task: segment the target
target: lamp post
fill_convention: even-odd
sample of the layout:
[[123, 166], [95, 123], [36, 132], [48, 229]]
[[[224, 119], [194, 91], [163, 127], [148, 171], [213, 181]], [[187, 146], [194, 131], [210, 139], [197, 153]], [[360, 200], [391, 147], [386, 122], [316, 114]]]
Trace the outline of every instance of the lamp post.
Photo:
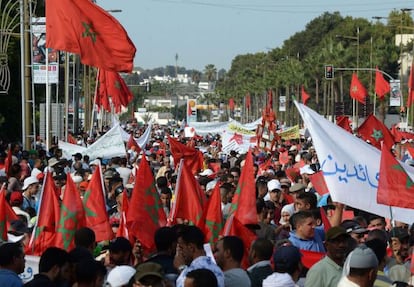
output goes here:
[[[360, 43], [360, 30], [358, 26], [356, 32], [356, 34], [358, 35], [354, 36], [336, 35], [337, 38], [355, 40], [357, 43], [357, 62], [356, 60], [357, 76], [358, 74], [359, 65]], [[353, 115], [353, 127], [356, 128], [358, 127], [358, 102], [354, 99], [352, 99]]]

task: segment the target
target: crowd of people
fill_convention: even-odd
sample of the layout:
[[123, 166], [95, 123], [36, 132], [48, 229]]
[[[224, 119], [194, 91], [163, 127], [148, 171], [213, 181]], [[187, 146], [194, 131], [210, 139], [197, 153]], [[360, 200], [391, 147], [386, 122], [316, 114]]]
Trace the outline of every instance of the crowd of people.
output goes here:
[[[200, 228], [185, 223], [160, 227], [154, 234], [155, 252], [144, 254], [139, 242], [132, 243], [124, 237], [117, 237], [108, 242], [97, 242], [93, 228], [85, 227], [77, 230], [74, 236], [75, 248], [67, 251], [50, 245], [39, 258], [39, 273], [24, 286], [123, 286], [229, 287], [350, 286], [411, 286], [411, 255], [414, 244], [414, 228], [406, 223], [392, 221], [364, 210], [358, 210], [333, 201], [328, 194], [321, 195], [309, 178], [320, 169], [317, 155], [310, 138], [280, 142], [275, 152], [265, 152], [253, 148], [256, 194], [257, 225], [251, 228], [257, 236], [246, 253], [245, 241], [234, 235], [221, 236], [210, 249], [204, 244], [209, 240]], [[154, 125], [149, 143], [140, 151], [135, 147], [126, 148], [125, 156], [90, 161], [89, 156], [77, 153], [69, 160], [62, 157], [62, 152], [57, 145], [46, 151], [41, 143], [34, 150], [24, 151], [19, 144], [11, 144], [12, 162], [7, 168], [7, 147], [3, 145], [4, 153], [0, 155], [0, 180], [5, 186], [5, 197], [19, 219], [9, 223], [8, 240], [0, 244], [0, 286], [23, 286], [21, 275], [25, 267], [25, 253], [36, 222], [44, 171], [51, 171], [61, 200], [65, 191], [66, 175], [70, 174], [82, 197], [85, 193], [89, 181], [97, 166], [101, 165], [105, 188], [105, 200], [111, 226], [115, 235], [121, 222], [122, 196], [125, 192], [130, 197], [133, 190], [134, 177], [142, 157], [146, 156], [156, 181], [156, 187], [167, 217], [174, 203], [177, 169], [170, 151], [166, 134], [174, 134], [170, 129]], [[231, 215], [231, 205], [245, 163], [245, 155], [235, 151], [225, 154], [221, 151], [220, 135], [209, 135], [188, 140], [181, 130], [177, 139], [202, 151], [204, 158], [204, 168], [194, 175], [208, 199], [216, 185], [220, 185], [221, 208], [224, 221]], [[128, 126], [127, 130], [138, 138], [146, 129]], [[90, 137], [78, 138], [78, 144], [87, 145], [93, 142]], [[279, 156], [287, 151], [287, 158], [282, 161]], [[247, 258], [248, 267], [242, 262]]]

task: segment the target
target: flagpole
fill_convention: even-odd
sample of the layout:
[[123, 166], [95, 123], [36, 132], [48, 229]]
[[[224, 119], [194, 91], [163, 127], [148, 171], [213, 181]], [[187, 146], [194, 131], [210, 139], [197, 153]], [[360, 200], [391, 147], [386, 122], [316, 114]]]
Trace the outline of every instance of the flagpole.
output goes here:
[[410, 107], [407, 107], [406, 120], [406, 131], [408, 127], [409, 119]]
[[376, 100], [377, 96], [375, 92], [374, 94], [374, 101], [373, 114], [375, 117], [376, 113]]
[[45, 129], [46, 135], [46, 150], [49, 151], [50, 143], [50, 102], [51, 104], [49, 85], [50, 87], [49, 80], [49, 58], [48, 60], [49, 52], [49, 48], [46, 48], [46, 57], [45, 61], [46, 67], [46, 77], [45, 81], [46, 91], [46, 105], [45, 109], [46, 115], [46, 125]]
[[95, 110], [95, 105], [97, 97], [98, 83], [99, 76], [100, 70], [98, 67], [96, 79], [95, 92], [92, 105], [91, 115], [90, 132], [90, 136], [92, 139], [93, 131], [94, 116]]
[[69, 110], [68, 112], [69, 106], [69, 84], [70, 64], [70, 57], [68, 52], [65, 52], [65, 78], [64, 76], [65, 82], [65, 86], [64, 90], [65, 96], [65, 133], [64, 138], [65, 136], [65, 141], [68, 141], [68, 132], [69, 126], [68, 128], [69, 120]]

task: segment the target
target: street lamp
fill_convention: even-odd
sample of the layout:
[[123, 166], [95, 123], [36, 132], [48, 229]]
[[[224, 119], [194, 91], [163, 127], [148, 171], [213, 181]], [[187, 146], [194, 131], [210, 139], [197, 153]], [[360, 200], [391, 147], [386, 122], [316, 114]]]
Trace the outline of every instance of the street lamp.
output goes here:
[[[357, 61], [356, 66], [357, 70], [357, 74], [358, 76], [359, 64], [360, 44], [360, 31], [358, 26], [357, 29], [357, 36], [352, 36], [336, 35], [336, 38], [347, 39], [349, 39], [357, 41]], [[353, 123], [355, 128], [358, 127], [358, 102], [354, 99], [352, 99], [353, 109]]]

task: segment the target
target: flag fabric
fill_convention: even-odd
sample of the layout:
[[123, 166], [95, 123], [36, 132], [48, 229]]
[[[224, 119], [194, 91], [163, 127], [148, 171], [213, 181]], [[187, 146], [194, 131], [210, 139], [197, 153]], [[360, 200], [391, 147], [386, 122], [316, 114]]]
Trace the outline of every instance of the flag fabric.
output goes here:
[[368, 94], [365, 88], [359, 80], [356, 73], [353, 73], [350, 88], [350, 97], [356, 100], [362, 104], [365, 105], [365, 99]]
[[303, 85], [302, 84], [301, 93], [302, 102], [305, 106], [310, 98], [310, 95], [306, 92]]
[[336, 124], [345, 130], [352, 134], [352, 129], [350, 125], [350, 120], [348, 116], [337, 116], [336, 119]]
[[[367, 210], [372, 213], [385, 217], [390, 217], [390, 210], [389, 206], [377, 203], [377, 195], [380, 160], [380, 150], [366, 143], [360, 139], [352, 135], [309, 108], [295, 101], [295, 104], [300, 113], [305, 125], [308, 129], [312, 138], [319, 159], [326, 183], [329, 189], [333, 201], [339, 202], [361, 210]], [[391, 211], [394, 219], [403, 222], [411, 222], [414, 217], [414, 210], [405, 208], [393, 207]], [[402, 163], [410, 178], [414, 178], [414, 169]]]
[[204, 231], [205, 237], [212, 246], [214, 246], [214, 244], [219, 238], [219, 234], [223, 227], [223, 217], [221, 205], [220, 182], [217, 182], [209, 200], [206, 208], [204, 212], [205, 214], [205, 226]]
[[127, 219], [126, 224], [131, 235], [132, 235], [139, 240], [144, 248], [151, 251], [155, 251], [154, 235], [156, 230], [161, 227], [166, 226], [167, 220], [160, 197], [156, 188], [155, 180], [147, 160], [143, 157], [140, 163], [139, 168], [136, 173], [134, 188], [130, 200], [130, 205], [138, 208], [129, 208], [126, 218]]
[[400, 142], [405, 139], [406, 140], [414, 140], [414, 134], [412, 133], [402, 131], [397, 129], [397, 124], [394, 124], [391, 129], [391, 133], [395, 141], [396, 142]]
[[253, 158], [251, 150], [249, 150], [246, 156], [245, 163], [241, 173], [235, 193], [233, 197], [229, 212], [229, 215], [234, 213], [236, 218], [241, 224], [246, 225], [257, 225], [258, 223], [257, 215], [256, 210], [256, 195], [255, 182], [253, 162]]
[[360, 135], [363, 140], [368, 141], [374, 146], [379, 149], [381, 149], [381, 145], [383, 144], [390, 148], [395, 144], [394, 139], [391, 133], [387, 127], [379, 120], [372, 114], [370, 114], [357, 130], [358, 134]]
[[323, 207], [320, 207], [320, 211], [321, 219], [324, 229], [325, 233], [331, 228], [331, 224]]
[[78, 190], [75, 185], [69, 172], [67, 176], [65, 188], [61, 205], [59, 223], [56, 230], [55, 246], [63, 249], [69, 251], [75, 247], [74, 241], [74, 237], [76, 230], [82, 227], [86, 226], [85, 212], [84, 210], [83, 203]]
[[83, 197], [83, 204], [85, 212], [86, 225], [90, 228], [94, 230], [96, 237], [96, 241], [99, 242], [107, 240], [110, 240], [114, 238], [114, 234], [111, 227], [109, 223], [109, 218], [106, 209], [104, 194], [104, 188], [101, 167], [99, 163], [92, 176], [87, 188]]
[[311, 175], [309, 175], [309, 177], [314, 189], [315, 189], [318, 194], [322, 196], [323, 195], [329, 193], [329, 190], [326, 184], [325, 180], [323, 176], [323, 172], [321, 171], [319, 171]]
[[119, 226], [116, 235], [116, 237], [123, 237], [127, 239], [133, 244], [134, 240], [133, 240], [132, 236], [130, 236], [128, 227], [127, 226], [127, 216], [129, 208], [129, 202], [128, 197], [126, 192], [122, 192], [122, 203], [121, 216]]
[[378, 97], [378, 99], [383, 100], [386, 94], [390, 92], [390, 84], [384, 78], [382, 74], [379, 70], [377, 66], [376, 69], [375, 88], [375, 92]]
[[136, 49], [122, 25], [111, 15], [92, 1], [88, 0], [46, 0], [46, 47], [78, 54], [79, 54], [83, 64], [101, 68], [108, 71], [131, 72], [133, 68], [133, 60], [135, 56]]
[[380, 175], [378, 184], [377, 201], [378, 203], [390, 206], [394, 206], [413, 209], [414, 207], [414, 183], [411, 177], [388, 149], [384, 144], [381, 150]]
[[200, 198], [202, 191], [197, 181], [194, 176], [188, 168], [188, 166], [183, 162], [186, 160], [181, 160], [179, 167], [179, 171], [177, 177], [175, 202], [173, 203], [173, 207], [170, 213], [169, 220], [169, 224], [176, 223], [178, 218], [179, 219], [186, 221], [191, 225], [195, 225], [202, 229], [204, 228], [204, 220], [203, 216], [205, 200], [204, 198]]
[[109, 98], [111, 98], [114, 109], [116, 113], [120, 113], [122, 107], [127, 107], [132, 100], [133, 99], [133, 95], [129, 89], [125, 82], [118, 72], [107, 71], [100, 69], [97, 76], [98, 78], [98, 86], [95, 104], [107, 110], [109, 102]]
[[271, 89], [269, 89], [267, 95], [266, 111], [269, 112], [273, 109], [273, 93]]
[[73, 135], [74, 134], [68, 134], [67, 142], [71, 144], [77, 144], [77, 141]]
[[59, 201], [57, 195], [57, 190], [53, 180], [51, 172], [46, 172], [42, 189], [37, 216], [37, 221], [35, 226], [27, 249], [26, 250], [26, 254], [36, 255], [40, 256], [47, 248], [54, 245], [56, 230], [59, 224], [60, 210]]
[[414, 62], [413, 62], [410, 69], [410, 73], [408, 83], [408, 88], [409, 88], [407, 100], [407, 107], [410, 108], [414, 101]]
[[232, 98], [230, 98], [229, 101], [229, 107], [230, 111], [234, 111], [235, 107], [234, 99]]
[[138, 144], [133, 135], [133, 133], [131, 133], [129, 139], [127, 143], [127, 148], [130, 149], [134, 146], [135, 147], [137, 152], [140, 153], [142, 150], [140, 146]]
[[194, 148], [188, 147], [170, 136], [168, 136], [168, 139], [172, 156], [174, 160], [175, 165], [179, 164], [181, 159], [185, 159], [184, 162], [193, 175], [197, 173], [203, 168], [203, 157], [202, 153]]
[[279, 153], [279, 162], [283, 165], [285, 165], [289, 163], [289, 156], [288, 151], [284, 151], [284, 152]]
[[5, 197], [6, 191], [4, 184], [0, 191], [0, 240], [6, 241], [7, 243], [8, 237], [8, 227], [11, 221], [19, 219], [11, 207], [7, 202]]
[[8, 177], [9, 177], [9, 173], [11, 169], [13, 161], [12, 158], [12, 151], [10, 147], [9, 147], [7, 151], [7, 155], [5, 161], [5, 172]]
[[248, 91], [245, 97], [245, 106], [247, 110], [250, 110], [251, 104], [251, 99], [250, 94]]
[[300, 249], [300, 251], [302, 255], [301, 261], [304, 266], [309, 269], [315, 264], [325, 257], [326, 254], [323, 252], [312, 251], [308, 250]]

